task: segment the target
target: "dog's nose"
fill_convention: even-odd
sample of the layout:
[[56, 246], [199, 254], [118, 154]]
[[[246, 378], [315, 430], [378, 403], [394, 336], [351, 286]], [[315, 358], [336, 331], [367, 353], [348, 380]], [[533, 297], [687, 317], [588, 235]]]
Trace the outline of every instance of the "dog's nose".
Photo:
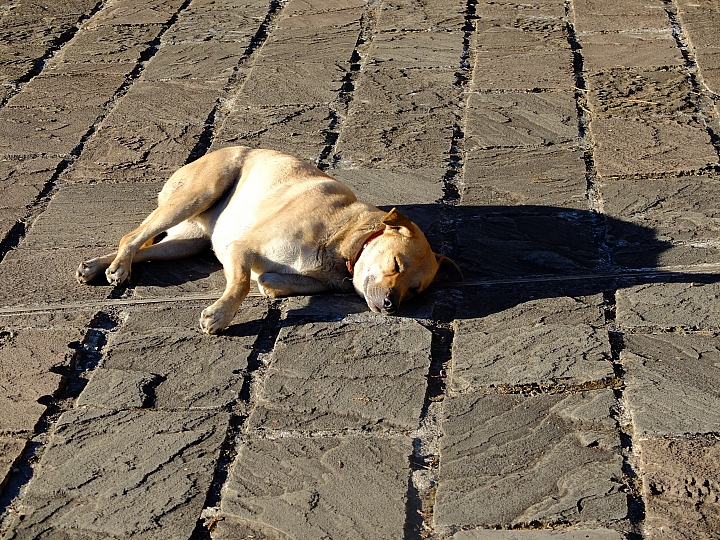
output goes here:
[[393, 307], [393, 302], [391, 298], [387, 297], [384, 300], [383, 305], [384, 309], [389, 310], [391, 310]]

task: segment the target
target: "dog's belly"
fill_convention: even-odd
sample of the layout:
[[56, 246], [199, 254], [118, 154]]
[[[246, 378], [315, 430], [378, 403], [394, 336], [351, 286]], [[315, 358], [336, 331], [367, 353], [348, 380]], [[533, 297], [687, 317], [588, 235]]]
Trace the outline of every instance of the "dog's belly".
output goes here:
[[257, 254], [252, 271], [253, 277], [266, 272], [302, 274], [311, 273], [322, 265], [319, 253], [319, 246], [328, 234], [328, 223], [333, 222], [330, 218], [338, 209], [354, 202], [354, 195], [346, 186], [328, 177], [306, 178], [299, 182], [286, 183], [279, 179], [271, 179], [250, 175], [209, 210], [197, 218], [201, 226], [209, 233], [214, 251], [221, 263], [225, 264], [229, 245], [236, 241], [244, 241], [251, 250]]

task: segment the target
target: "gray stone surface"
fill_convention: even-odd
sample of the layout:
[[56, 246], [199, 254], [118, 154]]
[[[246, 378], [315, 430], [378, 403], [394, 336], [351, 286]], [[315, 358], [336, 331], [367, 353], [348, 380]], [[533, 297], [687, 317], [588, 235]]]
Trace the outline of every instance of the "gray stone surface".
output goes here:
[[477, 529], [475, 530], [459, 532], [452, 536], [452, 540], [551, 540], [555, 539], [566, 540], [620, 540], [626, 538], [620, 533], [609, 529], [577, 530], [517, 530], [505, 531], [483, 530]]
[[667, 283], [640, 285], [621, 289], [617, 291], [617, 322], [622, 328], [639, 327], [654, 327], [670, 329], [681, 327], [685, 328], [703, 330], [717, 328], [720, 317], [720, 308], [717, 303], [720, 293], [720, 284], [713, 282], [705, 283], [702, 275], [697, 275], [696, 280], [688, 283]]
[[446, 398], [443, 404], [441, 451], [442, 460], [434, 512], [435, 526], [444, 531], [454, 526], [471, 527], [506, 527], [534, 522], [552, 524], [560, 522], [571, 524], [590, 522], [612, 523], [625, 517], [627, 513], [626, 496], [620, 483], [622, 458], [619, 453], [619, 440], [614, 421], [609, 416], [616, 403], [611, 389], [569, 395], [543, 395], [535, 396], [474, 394]]
[[253, 430], [341, 430], [349, 428], [384, 431], [391, 428], [409, 430], [417, 427], [424, 400], [427, 372], [429, 367], [431, 334], [417, 322], [380, 318], [364, 321], [337, 323], [312, 323], [283, 329], [278, 337], [261, 395], [249, 420], [249, 428]]
[[704, 126], [694, 121], [659, 118], [646, 119], [642, 118], [595, 118], [591, 124], [591, 132], [596, 144], [594, 155], [598, 174], [607, 176], [701, 171], [717, 164], [717, 154], [710, 142], [710, 138]]
[[[575, 385], [611, 379], [614, 375], [610, 359], [610, 343], [598, 315], [602, 299], [598, 296], [582, 300], [565, 297], [530, 301], [487, 317], [456, 321], [454, 325], [453, 360], [450, 382], [453, 389], [462, 391], [486, 388], [535, 384], [542, 386], [553, 384], [566, 384]], [[582, 324], [583, 319], [594, 324]]]
[[715, 538], [720, 528], [720, 509], [718, 505], [720, 494], [720, 470], [718, 466], [720, 455], [717, 438], [707, 439], [664, 439], [641, 441], [640, 454], [645, 473], [643, 478], [644, 494], [647, 501], [645, 531], [647, 539], [676, 539]]
[[495, 205], [499, 206], [536, 205], [586, 209], [588, 205], [586, 197], [587, 182], [585, 176], [585, 165], [583, 153], [575, 146], [563, 145], [528, 149], [502, 148], [472, 151], [467, 156], [461, 205]]
[[[718, 527], [717, 444], [718, 283], [717, 272], [718, 90], [720, 86], [720, 5], [717, 0], [491, 0], [158, 0], [68, 1], [0, 0], [0, 387], [0, 537], [75, 540], [119, 538], [269, 538], [598, 539], [715, 538]], [[76, 285], [73, 275], [79, 261], [107, 252], [153, 208], [160, 185], [175, 169], [211, 150], [236, 144], [280, 149], [315, 163], [354, 188], [362, 200], [403, 211], [423, 228], [434, 250], [455, 258], [468, 280], [462, 284], [439, 284], [402, 307], [397, 318], [372, 314], [358, 295], [320, 295], [272, 300], [251, 293], [230, 328], [220, 336], [203, 336], [197, 328], [199, 313], [226, 287], [222, 269], [210, 250], [186, 261], [138, 264], [128, 286]]]
[[552, 145], [575, 141], [578, 136], [577, 111], [574, 96], [568, 92], [555, 92], [534, 94], [493, 94], [473, 93], [468, 97], [465, 137], [465, 149], [470, 150], [481, 148]]
[[[241, 443], [220, 508], [221, 515], [239, 519], [240, 525], [270, 527], [269, 538], [293, 538], [309, 540], [319, 538], [362, 538], [395, 539], [402, 538], [409, 467], [407, 458], [412, 446], [409, 438], [398, 436], [389, 438], [289, 438], [249, 441]], [[220, 538], [236, 538], [231, 524], [221, 524]]]
[[58, 391], [62, 383], [62, 377], [58, 371], [68, 367], [71, 363], [75, 351], [68, 345], [77, 344], [83, 339], [84, 331], [76, 328], [41, 330], [6, 330], [0, 326], [0, 411], [0, 433], [11, 434], [32, 433], [41, 416], [45, 412], [46, 406], [38, 401], [41, 397], [47, 399]]
[[228, 414], [213, 412], [155, 412], [94, 410], [82, 409], [67, 412], [60, 418], [23, 501], [22, 518], [7, 538], [50, 538], [56, 535], [92, 534], [108, 538], [188, 538], [195, 527], [227, 427]]
[[632, 179], [620, 181], [607, 180], [598, 183], [605, 214], [617, 219], [607, 220], [607, 231], [615, 263], [624, 267], [674, 266], [720, 262], [720, 253], [717, 239], [720, 234], [720, 199], [714, 178], [701, 176], [657, 178], [651, 181], [643, 179]]
[[222, 336], [210, 337], [200, 332], [198, 322], [201, 308], [169, 308], [157, 311], [146, 310], [130, 314], [122, 332], [117, 333], [110, 342], [101, 369], [136, 371], [136, 376], [126, 378], [113, 385], [111, 375], [92, 379], [84, 392], [94, 392], [93, 402], [100, 404], [120, 400], [119, 392], [127, 396], [121, 408], [129, 408], [140, 399], [145, 406], [161, 409], [174, 409], [224, 407], [236, 402], [243, 385], [243, 376], [253, 344], [260, 329], [259, 320], [265, 316], [265, 306], [260, 303], [253, 305], [251, 299], [242, 306], [232, 325]]
[[588, 213], [553, 207], [522, 206], [514, 207], [493, 206], [485, 208], [490, 211], [496, 210], [502, 214], [461, 219], [457, 234], [458, 248], [456, 258], [466, 277], [493, 276], [512, 276], [569, 273], [585, 273], [592, 272], [601, 265], [596, 217]]
[[625, 370], [626, 389], [624, 393], [633, 422], [636, 437], [641, 438], [716, 432], [720, 421], [720, 344], [719, 338], [699, 335], [667, 334], [649, 335], [625, 335], [625, 349], [621, 353], [621, 361]]

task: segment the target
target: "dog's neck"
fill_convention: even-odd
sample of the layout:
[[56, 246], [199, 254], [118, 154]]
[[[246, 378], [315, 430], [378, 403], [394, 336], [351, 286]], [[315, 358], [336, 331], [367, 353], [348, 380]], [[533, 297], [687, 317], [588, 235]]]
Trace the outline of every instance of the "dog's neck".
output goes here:
[[386, 227], [381, 221], [387, 213], [371, 205], [357, 202], [351, 206], [362, 205], [361, 211], [357, 213], [357, 208], [348, 209], [341, 218], [341, 225], [328, 243], [328, 247], [335, 247], [334, 251], [344, 260], [351, 274], [354, 266], [368, 241], [373, 237], [379, 236]]

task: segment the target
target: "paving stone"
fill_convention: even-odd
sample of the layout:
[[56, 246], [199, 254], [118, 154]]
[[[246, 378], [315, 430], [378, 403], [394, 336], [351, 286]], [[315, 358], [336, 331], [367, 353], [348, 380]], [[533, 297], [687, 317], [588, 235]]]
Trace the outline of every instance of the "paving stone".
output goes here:
[[182, 11], [176, 22], [164, 33], [161, 39], [162, 43], [205, 42], [211, 41], [217, 44], [226, 42], [249, 43], [258, 31], [268, 12], [269, 5], [266, 0], [205, 0], [194, 1]]
[[614, 378], [609, 340], [600, 320], [594, 325], [580, 323], [578, 319], [591, 319], [599, 314], [602, 297], [598, 295], [586, 301], [565, 297], [531, 301], [483, 318], [454, 321], [455, 336], [452, 349], [453, 361], [450, 382], [452, 388], [457, 391], [478, 390], [482, 388], [538, 384], [542, 386], [558, 383], [576, 385]]
[[90, 307], [85, 309], [79, 308], [68, 310], [55, 310], [24, 312], [20, 311], [13, 311], [11, 307], [8, 311], [0, 312], [0, 327], [7, 331], [15, 331], [15, 332], [33, 329], [51, 330], [52, 329], [76, 329], [85, 327], [97, 314], [97, 309]]
[[720, 283], [704, 283], [701, 275], [697, 276], [695, 281], [688, 283], [667, 283], [639, 285], [618, 290], [616, 298], [617, 304], [617, 323], [625, 328], [640, 327], [657, 327], [664, 328], [687, 327], [694, 329], [716, 328], [720, 319], [720, 306], [717, 301], [720, 297]]
[[2, 489], [6, 483], [13, 467], [24, 451], [27, 441], [22, 439], [18, 439], [5, 436], [0, 436], [0, 489]]
[[402, 538], [409, 470], [407, 457], [411, 449], [411, 440], [405, 437], [397, 436], [392, 438], [283, 438], [272, 440], [245, 440], [240, 446], [237, 457], [231, 469], [220, 506], [221, 516], [234, 518], [230, 523], [220, 522], [217, 533], [220, 539], [238, 538], [237, 534], [242, 527], [268, 532], [270, 538], [314, 539], [319, 538], [362, 538], [395, 539]]
[[438, 0], [429, 1], [413, 0], [409, 2], [401, 0], [391, 0], [382, 5], [376, 28], [376, 32], [382, 32], [402, 30], [408, 30], [425, 31], [433, 29], [441, 29], [455, 31], [461, 30], [465, 24], [466, 3], [461, 0], [454, 0], [450, 2]]
[[72, 182], [81, 181], [114, 180], [120, 181], [137, 180], [165, 180], [176, 170], [185, 164], [204, 133], [207, 126], [156, 122], [127, 121], [123, 126], [111, 126], [117, 122], [117, 118], [112, 117], [98, 129], [86, 142], [80, 156], [63, 175], [63, 180]]
[[183, 5], [183, 0], [149, 0], [140, 5], [130, 0], [119, 0], [105, 7], [92, 18], [92, 26], [113, 25], [148, 25], [155, 24], [162, 25], [168, 23], [171, 19]]
[[471, 91], [498, 91], [505, 90], [526, 91], [549, 90], [565, 90], [573, 87], [574, 83], [572, 52], [568, 49], [564, 51], [553, 50], [549, 51], [481, 50], [477, 52], [471, 85]]
[[117, 410], [122, 409], [137, 409], [146, 407], [153, 397], [149, 392], [153, 385], [158, 383], [160, 377], [157, 375], [128, 370], [114, 369], [98, 369], [94, 370], [90, 383], [85, 388], [76, 401], [76, 407], [92, 407]]
[[468, 97], [464, 143], [466, 150], [495, 147], [542, 146], [571, 142], [578, 139], [578, 123], [576, 106], [574, 96], [569, 92], [526, 94], [515, 93], [499, 94], [474, 93]]
[[100, 301], [108, 298], [114, 288], [109, 285], [99, 285], [90, 286], [78, 284], [75, 278], [75, 271], [81, 261], [106, 254], [109, 248], [89, 247], [66, 249], [58, 246], [54, 249], [35, 249], [31, 250], [17, 249], [9, 252], [0, 264], [0, 306], [6, 307], [15, 306], [41, 306], [57, 303], [92, 301]]
[[33, 204], [38, 196], [54, 176], [61, 160], [57, 158], [37, 158], [35, 159], [11, 160], [0, 160], [0, 184], [4, 186], [4, 196], [0, 204], [0, 241], [5, 238], [17, 221], [26, 217], [28, 207]]
[[706, 129], [700, 124], [694, 121], [674, 120], [662, 118], [594, 118], [590, 124], [590, 128], [595, 144], [594, 156], [597, 172], [602, 176], [612, 176], [693, 171], [705, 169], [717, 163], [718, 156], [711, 143]]
[[671, 25], [662, 0], [627, 0], [621, 4], [605, 0], [575, 0], [573, 4], [575, 19], [575, 30], [581, 32], [591, 32], [624, 31], [646, 29], [669, 29]]
[[720, 453], [717, 439], [659, 439], [639, 442], [641, 460], [643, 472], [643, 493], [646, 507], [645, 531], [647, 539], [674, 539], [715, 538], [720, 528], [720, 509], [717, 502], [720, 497], [720, 467]]
[[0, 416], [0, 432], [7, 434], [32, 433], [36, 424], [47, 407], [37, 401], [42, 397], [54, 395], [62, 384], [62, 377], [58, 371], [69, 366], [74, 353], [69, 344], [77, 344], [83, 339], [83, 331], [76, 328], [48, 330], [7, 330], [3, 328], [0, 332], [0, 409], [4, 412]]
[[[594, 272], [603, 264], [599, 251], [601, 239], [596, 217], [589, 212], [575, 212], [571, 210], [528, 206], [518, 208], [528, 215], [493, 215], [463, 219], [457, 234], [458, 248], [455, 260], [462, 270], [466, 278], [486, 276], [495, 276], [507, 278], [511, 276], [586, 273]], [[504, 207], [487, 207], [491, 210]]]
[[202, 82], [174, 80], [166, 81], [142, 81], [135, 82], [104, 121], [102, 126], [121, 127], [130, 123], [157, 124], [204, 125], [213, 108], [225, 81], [210, 81], [206, 80]]
[[452, 536], [452, 540], [550, 540], [554, 539], [567, 540], [621, 540], [626, 537], [618, 532], [610, 529], [574, 530], [564, 530], [560, 529], [550, 530], [517, 530], [501, 531], [477, 529], [469, 531], [461, 531]]
[[23, 500], [22, 519], [16, 521], [7, 538], [55, 538], [59, 537], [94, 538], [189, 538], [195, 527], [204, 503], [228, 424], [228, 415], [216, 412], [157, 412], [78, 409], [64, 413], [59, 420]]
[[633, 179], [618, 181], [609, 180], [598, 182], [604, 213], [615, 218], [607, 221], [607, 235], [614, 262], [622, 267], [647, 268], [720, 262], [720, 251], [715, 242], [720, 234], [720, 199], [717, 193], [716, 179], [699, 176], [647, 180]]
[[324, 171], [352, 188], [359, 200], [378, 206], [388, 206], [426, 204], [431, 204], [443, 197], [443, 178], [445, 174], [445, 170], [439, 168], [435, 169], [426, 169], [404, 170], [399, 168], [394, 170], [361, 168], [359, 169], [331, 169]]
[[[248, 299], [243, 304], [231, 327], [223, 335], [210, 337], [201, 334], [198, 322], [201, 308], [167, 308], [159, 310], [143, 310], [131, 314], [127, 322], [109, 343], [101, 369], [134, 371], [140, 373], [135, 377], [117, 381], [128, 398], [122, 408], [129, 408], [138, 400], [157, 409], [216, 408], [233, 404], [237, 400], [243, 384], [247, 361], [267, 310], [264, 300]], [[85, 401], [90, 402], [89, 391], [98, 405], [116, 403], [119, 399], [117, 387], [113, 386], [111, 376], [107, 375], [96, 381], [94, 377], [85, 389]], [[140, 383], [141, 395], [137, 390], [142, 377], [154, 379], [147, 390]]]
[[126, 78], [121, 74], [98, 76], [60, 75], [39, 76], [24, 86], [20, 92], [12, 97], [0, 112], [0, 119], [7, 127], [0, 136], [0, 152], [13, 155], [40, 154], [52, 153], [61, 154], [68, 154], [80, 143], [82, 138], [104, 112], [106, 104]]
[[352, 100], [362, 104], [362, 108], [369, 108], [374, 112], [381, 112], [393, 114], [406, 113], [429, 114], [440, 109], [459, 107], [462, 96], [455, 86], [456, 78], [455, 70], [445, 69], [422, 70], [415, 69], [376, 68], [371, 66], [363, 70], [362, 75], [356, 82]]
[[341, 27], [351, 25], [362, 17], [367, 2], [360, 0], [339, 0], [335, 1], [323, 0], [319, 1], [297, 0], [291, 0], [284, 7], [276, 23], [279, 29], [306, 28]]
[[642, 438], [674, 435], [716, 432], [720, 417], [720, 393], [718, 389], [720, 381], [720, 339], [696, 335], [669, 334], [637, 335], [629, 334], [624, 337], [625, 347], [620, 356], [625, 372], [626, 389], [624, 393], [633, 421], [636, 437]]
[[435, 529], [446, 530], [455, 527], [506, 527], [533, 522], [579, 524], [589, 522], [610, 523], [624, 518], [627, 513], [626, 495], [620, 482], [622, 461], [619, 451], [619, 439], [610, 413], [616, 406], [612, 391], [608, 389], [569, 395], [540, 395], [529, 397], [518, 395], [472, 395], [444, 398], [443, 407], [441, 450], [442, 459], [434, 510]]
[[689, 39], [693, 47], [698, 49], [708, 47], [720, 47], [720, 40], [715, 30], [720, 20], [720, 13], [714, 0], [682, 0], [677, 3], [679, 16], [684, 32]]
[[216, 79], [223, 82], [228, 81], [233, 75], [239, 62], [248, 46], [244, 43], [219, 43], [213, 41], [204, 43], [197, 43], [163, 44], [142, 73], [143, 81], [158, 81], [178, 79], [203, 81]]
[[698, 61], [701, 66], [702, 81], [708, 89], [715, 93], [720, 93], [720, 50], [714, 49], [704, 49], [697, 52], [696, 55]]
[[378, 34], [374, 37], [367, 61], [369, 66], [380, 66], [384, 68], [425, 68], [446, 68], [459, 69], [463, 45], [463, 32], [413, 32], [411, 33], [386, 33]]
[[518, 149], [512, 148], [508, 149], [502, 148], [471, 151], [466, 157], [461, 204], [466, 206], [477, 205], [490, 205], [509, 207], [525, 205], [551, 206], [580, 209], [589, 208], [586, 196], [587, 187], [585, 162], [583, 153], [576, 147], [567, 145], [559, 146], [554, 145], [549, 147]]
[[600, 34], [588, 34], [577, 36], [582, 48], [583, 68], [589, 72], [604, 71], [619, 67], [632, 68], [659, 68], [669, 66], [684, 66], [684, 60], [670, 29], [658, 32], [631, 32]]
[[541, 2], [534, 2], [530, 4], [523, 1], [503, 0], [480, 3], [475, 8], [476, 15], [483, 19], [504, 21], [521, 18], [527, 19], [536, 18], [561, 18], [565, 17], [565, 3], [561, 0], [545, 0]]
[[512, 18], [496, 20], [486, 20], [481, 18], [477, 23], [473, 46], [478, 50], [507, 49], [521, 51], [529, 51], [536, 50], [540, 51], [568, 49], [569, 45], [565, 33], [565, 23], [562, 19], [534, 17], [527, 18]]
[[119, 25], [115, 26], [83, 27], [75, 36], [58, 51], [50, 65], [56, 69], [69, 65], [86, 64], [99, 64], [103, 65], [119, 63], [124, 64], [129, 74], [141, 59], [141, 55], [149, 49], [153, 42], [162, 31], [162, 27], [158, 25], [139, 26]]
[[316, 29], [287, 29], [272, 37], [266, 42], [260, 52], [261, 56], [242, 87], [240, 94], [235, 98], [239, 106], [277, 106], [301, 104], [327, 103], [336, 99], [343, 84], [343, 80], [350, 68], [350, 62], [360, 31], [359, 23], [355, 23], [350, 27], [339, 29], [330, 28]]
[[426, 377], [430, 359], [430, 332], [414, 321], [382, 318], [366, 321], [343, 323], [313, 323], [281, 329], [262, 392], [248, 423], [249, 430], [267, 429], [334, 430], [353, 428], [369, 430], [386, 430], [392, 428], [409, 430], [417, 427], [425, 395]]
[[419, 169], [436, 168], [446, 165], [451, 148], [454, 126], [458, 119], [454, 111], [446, 109], [435, 111], [429, 114], [417, 113], [399, 113], [391, 116], [386, 113], [376, 113], [371, 106], [356, 103], [345, 122], [336, 145], [336, 157], [341, 168], [358, 168], [362, 167]]
[[649, 117], [666, 116], [671, 117], [686, 114], [692, 114], [695, 110], [696, 94], [683, 68], [664, 69], [652, 71], [628, 68], [616, 68], [588, 75], [588, 101], [593, 113], [600, 116], [645, 116]]
[[268, 108], [240, 107], [232, 110], [224, 120], [222, 128], [215, 136], [211, 150], [229, 146], [241, 145], [259, 148], [270, 148], [311, 161], [317, 162], [327, 143], [332, 114], [331, 109], [326, 105], [296, 105], [294, 106], [280, 106]]
[[157, 194], [163, 186], [160, 182], [143, 183], [101, 184], [79, 184], [62, 186], [54, 195], [46, 210], [33, 222], [22, 245], [22, 249], [32, 250], [49, 249], [59, 246], [64, 248], [105, 247], [107, 251], [112, 251], [123, 236], [138, 226], [153, 209], [157, 208]]

